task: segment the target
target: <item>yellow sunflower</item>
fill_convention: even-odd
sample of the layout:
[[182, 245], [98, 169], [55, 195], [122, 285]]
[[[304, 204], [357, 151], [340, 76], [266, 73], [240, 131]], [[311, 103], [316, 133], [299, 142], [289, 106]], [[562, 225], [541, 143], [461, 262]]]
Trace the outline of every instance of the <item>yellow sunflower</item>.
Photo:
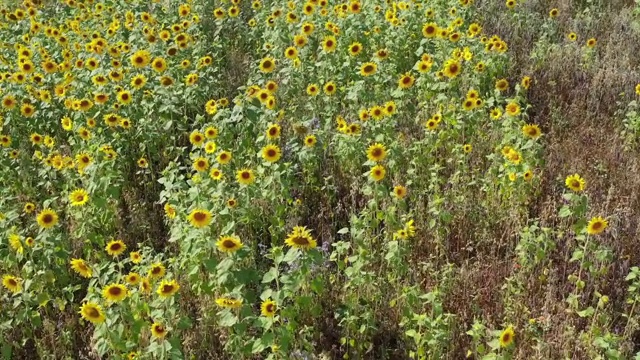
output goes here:
[[46, 229], [50, 228], [54, 226], [58, 223], [58, 216], [56, 212], [48, 208], [43, 210], [38, 214], [37, 218], [37, 222], [39, 226]]
[[109, 301], [115, 302], [119, 302], [123, 300], [127, 297], [128, 293], [127, 289], [124, 285], [120, 284], [109, 284], [103, 289], [102, 294], [103, 298]]
[[571, 190], [575, 192], [580, 192], [585, 190], [586, 186], [586, 181], [578, 174], [572, 174], [574, 175], [569, 175], [565, 180], [565, 185]]
[[192, 226], [197, 228], [201, 228], [205, 227], [209, 225], [212, 219], [212, 213], [205, 209], [197, 208], [192, 210], [188, 217], [188, 219]]
[[126, 246], [122, 240], [112, 240], [106, 245], [105, 249], [109, 255], [110, 255], [114, 257], [118, 256], [123, 253], [126, 249]]
[[141, 276], [138, 273], [134, 272], [130, 272], [130, 273], [126, 275], [125, 279], [128, 284], [133, 285], [137, 285], [139, 284], [141, 280]]
[[499, 339], [500, 345], [501, 347], [505, 348], [511, 345], [515, 339], [515, 334], [514, 330], [512, 326], [510, 326], [501, 332]]
[[156, 291], [156, 292], [159, 296], [163, 298], [167, 298], [174, 295], [176, 293], [177, 293], [180, 288], [180, 287], [176, 280], [166, 281], [168, 280], [162, 280], [159, 285]]
[[242, 170], [238, 170], [236, 174], [236, 178], [239, 183], [244, 185], [248, 185], [254, 182], [255, 181], [255, 177], [252, 170], [248, 169], [240, 169]]
[[367, 149], [367, 157], [370, 161], [379, 162], [385, 159], [387, 154], [385, 146], [379, 143], [376, 143], [372, 145]]
[[400, 199], [404, 198], [407, 194], [407, 188], [401, 185], [396, 185], [393, 189], [393, 193], [396, 198]]
[[311, 249], [317, 247], [317, 242], [311, 235], [309, 230], [302, 226], [295, 226], [290, 234], [289, 233], [285, 241], [286, 244], [292, 247], [305, 250]]
[[100, 324], [104, 322], [106, 318], [102, 310], [101, 306], [95, 303], [91, 302], [86, 302], [81, 305], [79, 313], [81, 314], [82, 318], [94, 324]]
[[263, 159], [271, 163], [276, 162], [281, 158], [281, 152], [280, 148], [276, 145], [271, 144], [264, 147], [263, 147], [262, 151], [262, 155]]
[[598, 216], [599, 217], [593, 217], [589, 222], [587, 226], [587, 233], [591, 235], [596, 235], [601, 233], [608, 227], [608, 223], [606, 219], [603, 218]]
[[360, 70], [360, 74], [363, 76], [369, 76], [376, 73], [377, 69], [377, 67], [376, 63], [371, 62], [367, 62], [363, 64], [362, 63]]
[[231, 253], [235, 252], [243, 247], [243, 245], [239, 237], [235, 236], [221, 236], [216, 243], [217, 248], [222, 252]]
[[275, 68], [275, 59], [268, 57], [263, 59], [262, 59], [259, 66], [260, 70], [264, 73], [268, 73], [272, 72]]
[[83, 277], [88, 278], [92, 277], [92, 270], [86, 263], [83, 259], [75, 259], [75, 258], [70, 261], [71, 268], [77, 273]]
[[537, 124], [527, 124], [523, 126], [522, 131], [524, 135], [530, 138], [535, 139], [539, 138], [541, 135], [541, 131]]
[[164, 325], [158, 322], [154, 322], [151, 326], [151, 332], [154, 338], [161, 339], [165, 337], [167, 333], [167, 330]]
[[195, 159], [194, 158], [192, 166], [195, 171], [201, 172], [206, 171], [209, 167], [209, 160], [203, 157], [199, 157]]
[[218, 306], [225, 308], [229, 308], [234, 309], [239, 308], [242, 304], [242, 299], [237, 299], [225, 297], [220, 297], [222, 298], [217, 298], [215, 301]]
[[370, 173], [371, 178], [376, 182], [383, 180], [386, 174], [386, 172], [385, 168], [381, 165], [375, 165], [375, 166], [371, 168]]
[[86, 190], [82, 189], [76, 189], [71, 193], [69, 197], [69, 201], [70, 201], [72, 206], [82, 206], [86, 204], [89, 200], [89, 196]]
[[2, 282], [4, 287], [11, 292], [15, 294], [16, 293], [20, 292], [22, 288], [22, 281], [21, 279], [11, 275], [4, 275], [3, 278]]
[[270, 299], [267, 299], [261, 303], [261, 314], [266, 317], [274, 317], [275, 314], [277, 310], [277, 306], [275, 302]]

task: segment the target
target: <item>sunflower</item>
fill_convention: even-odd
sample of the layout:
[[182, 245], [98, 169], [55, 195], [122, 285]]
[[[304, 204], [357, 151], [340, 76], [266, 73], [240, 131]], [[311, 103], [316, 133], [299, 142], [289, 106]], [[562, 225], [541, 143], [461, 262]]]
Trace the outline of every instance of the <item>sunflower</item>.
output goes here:
[[143, 157], [137, 160], [137, 164], [140, 168], [144, 168], [143, 169], [148, 167], [148, 161]]
[[511, 9], [515, 8], [516, 5], [516, 1], [514, 0], [507, 0], [506, 3], [507, 8]]
[[132, 87], [136, 89], [140, 89], [146, 85], [147, 81], [147, 77], [141, 74], [138, 74], [132, 78], [131, 83], [130, 83]]
[[431, 38], [435, 37], [438, 33], [439, 29], [436, 23], [428, 23], [424, 25], [422, 29], [422, 33], [425, 38]]
[[205, 152], [208, 154], [216, 153], [215, 152], [217, 148], [217, 147], [216, 143], [212, 141], [209, 141], [205, 143]]
[[427, 130], [433, 131], [438, 128], [439, 122], [432, 118], [432, 119], [427, 120], [426, 124], [425, 122], [425, 128], [426, 126]]
[[86, 204], [89, 200], [89, 196], [86, 190], [82, 189], [75, 189], [69, 196], [69, 202], [70, 200], [72, 206], [82, 206]]
[[512, 326], [510, 326], [501, 332], [499, 339], [500, 345], [501, 347], [505, 348], [511, 345], [513, 342], [515, 338], [515, 333]]
[[159, 296], [163, 298], [167, 298], [174, 295], [176, 293], [177, 293], [180, 288], [180, 287], [176, 280], [166, 281], [167, 280], [162, 280], [158, 286], [156, 292]]
[[164, 326], [164, 325], [158, 322], [154, 322], [151, 326], [151, 332], [154, 338], [161, 339], [165, 337], [167, 333], [167, 329]]
[[337, 90], [337, 86], [336, 85], [333, 81], [326, 82], [323, 88], [325, 94], [330, 96], [334, 94]]
[[128, 293], [127, 289], [124, 285], [120, 284], [109, 284], [102, 290], [102, 295], [106, 300], [114, 302], [119, 302], [123, 300], [127, 297]]
[[311, 249], [317, 247], [317, 242], [311, 235], [309, 230], [302, 226], [295, 226], [290, 234], [289, 233], [285, 241], [286, 244], [292, 247], [305, 250]]
[[243, 245], [239, 237], [235, 236], [221, 236], [216, 243], [216, 245], [219, 251], [227, 253], [233, 253], [242, 248]]
[[278, 161], [281, 157], [281, 152], [280, 148], [276, 145], [268, 145], [262, 148], [262, 155], [263, 159], [271, 163]]
[[370, 173], [371, 178], [375, 181], [378, 182], [384, 179], [386, 172], [385, 168], [381, 165], [375, 165], [375, 166], [371, 168]]
[[97, 304], [92, 302], [86, 302], [81, 305], [79, 313], [81, 314], [82, 318], [94, 324], [99, 324], [103, 323], [106, 319], [101, 307]]
[[349, 47], [349, 55], [352, 56], [356, 56], [361, 52], [363, 48], [361, 43], [357, 42], [353, 42]]
[[112, 240], [106, 245], [105, 249], [110, 256], [116, 257], [123, 253], [126, 249], [126, 246], [122, 240]]
[[211, 168], [210, 172], [209, 173], [210, 178], [217, 181], [222, 179], [223, 178], [223, 174], [221, 170], [217, 168]]
[[269, 124], [268, 129], [267, 127], [266, 134], [267, 138], [271, 140], [279, 138], [279, 137], [281, 133], [281, 129], [280, 125], [276, 124]]
[[319, 86], [316, 84], [309, 84], [307, 87], [306, 91], [309, 96], [316, 96], [319, 92]]
[[137, 50], [130, 58], [131, 63], [134, 67], [139, 68], [143, 68], [145, 67], [149, 64], [150, 60], [150, 53], [146, 50]]
[[11, 292], [15, 294], [16, 293], [20, 292], [22, 288], [22, 284], [21, 286], [22, 280], [19, 278], [15, 277], [11, 275], [4, 275], [3, 278], [2, 282], [4, 287]]
[[407, 89], [413, 86], [415, 79], [409, 72], [407, 72], [399, 78], [398, 82], [398, 86], [402, 89]]
[[589, 222], [587, 226], [587, 233], [591, 235], [596, 235], [602, 233], [608, 226], [608, 224], [607, 220], [601, 217], [593, 217]]
[[203, 157], [199, 157], [195, 159], [194, 158], [192, 166], [195, 171], [201, 172], [205, 171], [209, 168], [209, 164], [208, 159], [207, 159]]
[[304, 140], [304, 145], [307, 147], [312, 147], [316, 145], [317, 140], [315, 136], [316, 135], [307, 135]]
[[132, 102], [132, 98], [131, 93], [127, 90], [122, 90], [117, 93], [117, 98], [120, 103], [124, 105], [130, 104]]
[[501, 109], [497, 108], [494, 108], [490, 111], [490, 115], [492, 119], [496, 120], [502, 117], [502, 113]]
[[375, 144], [369, 146], [367, 150], [367, 157], [370, 161], [379, 162], [385, 159], [387, 154], [385, 146], [379, 143], [375, 143]]
[[240, 169], [242, 170], [238, 170], [236, 174], [236, 178], [239, 183], [244, 185], [248, 185], [254, 182], [255, 181], [255, 177], [252, 170], [248, 169]]
[[589, 40], [588, 38], [586, 45], [588, 46], [586, 47], [592, 48], [596, 46], [597, 40], [595, 38], [591, 38]]
[[506, 107], [505, 109], [506, 113], [510, 116], [517, 116], [520, 114], [521, 110], [520, 106], [515, 102], [510, 102]]
[[363, 76], [369, 76], [373, 74], [377, 71], [377, 67], [376, 63], [370, 62], [365, 62], [367, 63], [362, 64], [360, 70], [360, 74]]
[[229, 198], [227, 201], [227, 206], [230, 208], [235, 208], [237, 205], [237, 200], [234, 198]]
[[259, 65], [259, 69], [264, 73], [271, 73], [275, 68], [275, 59], [268, 57], [262, 59]]
[[538, 139], [541, 135], [541, 131], [537, 124], [527, 124], [523, 126], [522, 131], [524, 135], [533, 139]]
[[191, 144], [194, 146], [200, 146], [204, 143], [205, 137], [203, 134], [196, 130], [194, 130], [190, 135], [189, 139]]
[[337, 41], [335, 37], [333, 36], [327, 36], [323, 39], [322, 44], [323, 50], [328, 53], [334, 52], [337, 46]]
[[225, 308], [229, 308], [234, 309], [239, 308], [242, 304], [242, 299], [237, 299], [225, 297], [220, 297], [222, 298], [217, 298], [215, 301], [218, 306]]
[[443, 71], [443, 75], [449, 78], [453, 78], [460, 74], [460, 73], [462, 69], [460, 64], [457, 60], [451, 59], [450, 59], [445, 62]]
[[549, 15], [552, 18], [554, 18], [558, 16], [559, 12], [560, 11], [556, 8], [554, 8], [550, 10]]
[[58, 216], [56, 212], [48, 208], [43, 210], [38, 214], [37, 218], [37, 222], [39, 226], [46, 229], [50, 228], [54, 226], [58, 223]]
[[525, 181], [529, 181], [533, 179], [533, 175], [534, 175], [532, 171], [530, 170], [528, 170], [524, 172], [523, 177]]
[[261, 314], [266, 317], [274, 317], [275, 314], [277, 310], [277, 306], [275, 302], [270, 299], [267, 299], [261, 303]]
[[574, 32], [570, 32], [567, 36], [568, 40], [573, 42], [577, 40], [577, 34]]
[[231, 161], [232, 157], [232, 154], [228, 151], [221, 151], [216, 158], [217, 162], [222, 165], [227, 164]]
[[284, 50], [284, 56], [288, 59], [293, 60], [298, 58], [298, 51], [295, 47], [291, 46]]
[[125, 279], [128, 284], [131, 285], [135, 285], [139, 284], [141, 280], [141, 276], [137, 273], [133, 272], [130, 272], [130, 273], [126, 275]]
[[77, 273], [83, 277], [88, 278], [92, 277], [92, 270], [86, 263], [83, 259], [75, 259], [75, 258], [70, 261], [71, 268]]
[[502, 91], [506, 91], [508, 89], [509, 85], [508, 81], [505, 79], [498, 79], [500, 80], [496, 81], [495, 88], [496, 89], [502, 92]]
[[135, 264], [139, 264], [142, 260], [142, 255], [137, 251], [133, 251], [135, 252], [130, 252], [130, 258], [131, 262]]
[[635, 91], [638, 96], [640, 96], [640, 84], [637, 84], [635, 87]]
[[393, 193], [396, 198], [400, 199], [404, 198], [407, 194], [407, 188], [401, 185], [396, 185], [393, 189]]
[[25, 204], [23, 209], [25, 213], [29, 214], [33, 212], [35, 209], [35, 204], [29, 202]]
[[151, 66], [156, 72], [160, 73], [164, 72], [167, 68], [167, 64], [165, 59], [161, 57], [157, 57], [152, 61]]
[[473, 148], [471, 144], [466, 144], [462, 146], [464, 153], [471, 153], [471, 152]]
[[155, 279], [161, 278], [165, 275], [166, 271], [166, 270], [163, 264], [159, 262], [155, 262], [157, 263], [152, 264], [149, 271], [149, 274], [148, 274], [150, 278]]
[[201, 228], [205, 227], [209, 225], [212, 219], [212, 213], [205, 209], [197, 208], [192, 210], [188, 217], [188, 219], [192, 226], [197, 228]]

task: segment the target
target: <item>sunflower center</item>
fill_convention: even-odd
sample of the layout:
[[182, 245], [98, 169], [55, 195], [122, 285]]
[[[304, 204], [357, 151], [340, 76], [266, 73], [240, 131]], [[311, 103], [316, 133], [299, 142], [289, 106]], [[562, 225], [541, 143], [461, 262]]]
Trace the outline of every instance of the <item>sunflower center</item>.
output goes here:
[[269, 149], [267, 152], [268, 157], [272, 157], [276, 156], [276, 151], [272, 149]]
[[14, 287], [18, 286], [18, 284], [16, 280], [14, 279], [10, 279], [9, 278], [8, 283], [10, 287]]
[[173, 285], [164, 285], [162, 289], [162, 292], [165, 293], [169, 293], [173, 291], [174, 287]]
[[228, 240], [224, 240], [222, 244], [223, 246], [224, 247], [230, 249], [234, 248], [237, 245], [232, 240], [226, 239]]
[[122, 292], [122, 290], [118, 287], [111, 287], [109, 290], [109, 294], [110, 294], [114, 296], [119, 296]]
[[242, 172], [241, 177], [244, 179], [249, 179], [250, 177], [250, 173], [248, 172]]
[[273, 304], [268, 304], [266, 307], [266, 311], [270, 313], [274, 312], [275, 310], [275, 305]]
[[366, 67], [365, 65], [364, 72], [369, 73], [367, 72], [372, 72], [373, 70], [373, 66], [369, 65], [367, 65]]
[[595, 222], [594, 224], [593, 222], [592, 228], [595, 230], [600, 230], [598, 229], [602, 228], [602, 223], [600, 222]]
[[194, 219], [197, 221], [204, 221], [206, 218], [206, 214], [205, 214], [201, 212], [196, 212], [194, 215]]
[[307, 245], [309, 244], [309, 240], [305, 237], [299, 236], [297, 236], [292, 239], [292, 240], [295, 244], [302, 245]]
[[86, 310], [86, 314], [91, 318], [98, 318], [100, 317], [100, 313], [99, 312], [96, 308], [92, 307], [91, 307]]
[[49, 214], [45, 214], [43, 217], [42, 221], [45, 223], [49, 223], [53, 222], [53, 216]]
[[119, 251], [121, 249], [121, 245], [117, 243], [110, 245], [110, 250], [113, 252]]

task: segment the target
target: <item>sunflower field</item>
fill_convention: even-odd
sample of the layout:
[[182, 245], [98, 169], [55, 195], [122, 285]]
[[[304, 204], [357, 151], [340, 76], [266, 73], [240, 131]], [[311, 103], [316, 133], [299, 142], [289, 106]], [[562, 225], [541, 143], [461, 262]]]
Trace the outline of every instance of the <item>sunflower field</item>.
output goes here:
[[35, 0], [0, 0], [0, 357], [12, 359], [640, 359], [640, 37], [640, 0]]

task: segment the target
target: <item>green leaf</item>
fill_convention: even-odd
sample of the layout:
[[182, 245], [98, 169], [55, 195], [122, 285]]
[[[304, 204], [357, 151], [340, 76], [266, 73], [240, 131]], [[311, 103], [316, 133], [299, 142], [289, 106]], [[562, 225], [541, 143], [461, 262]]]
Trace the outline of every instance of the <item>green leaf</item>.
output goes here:
[[341, 229], [338, 232], [338, 234], [345, 234], [349, 232], [349, 228], [347, 227], [345, 227]]
[[296, 260], [297, 260], [300, 255], [300, 251], [298, 249], [294, 248], [290, 248], [283, 260], [285, 262], [289, 264]]
[[272, 267], [268, 272], [264, 274], [262, 281], [262, 283], [269, 283], [273, 281], [277, 276], [278, 272], [276, 268], [274, 267]]

